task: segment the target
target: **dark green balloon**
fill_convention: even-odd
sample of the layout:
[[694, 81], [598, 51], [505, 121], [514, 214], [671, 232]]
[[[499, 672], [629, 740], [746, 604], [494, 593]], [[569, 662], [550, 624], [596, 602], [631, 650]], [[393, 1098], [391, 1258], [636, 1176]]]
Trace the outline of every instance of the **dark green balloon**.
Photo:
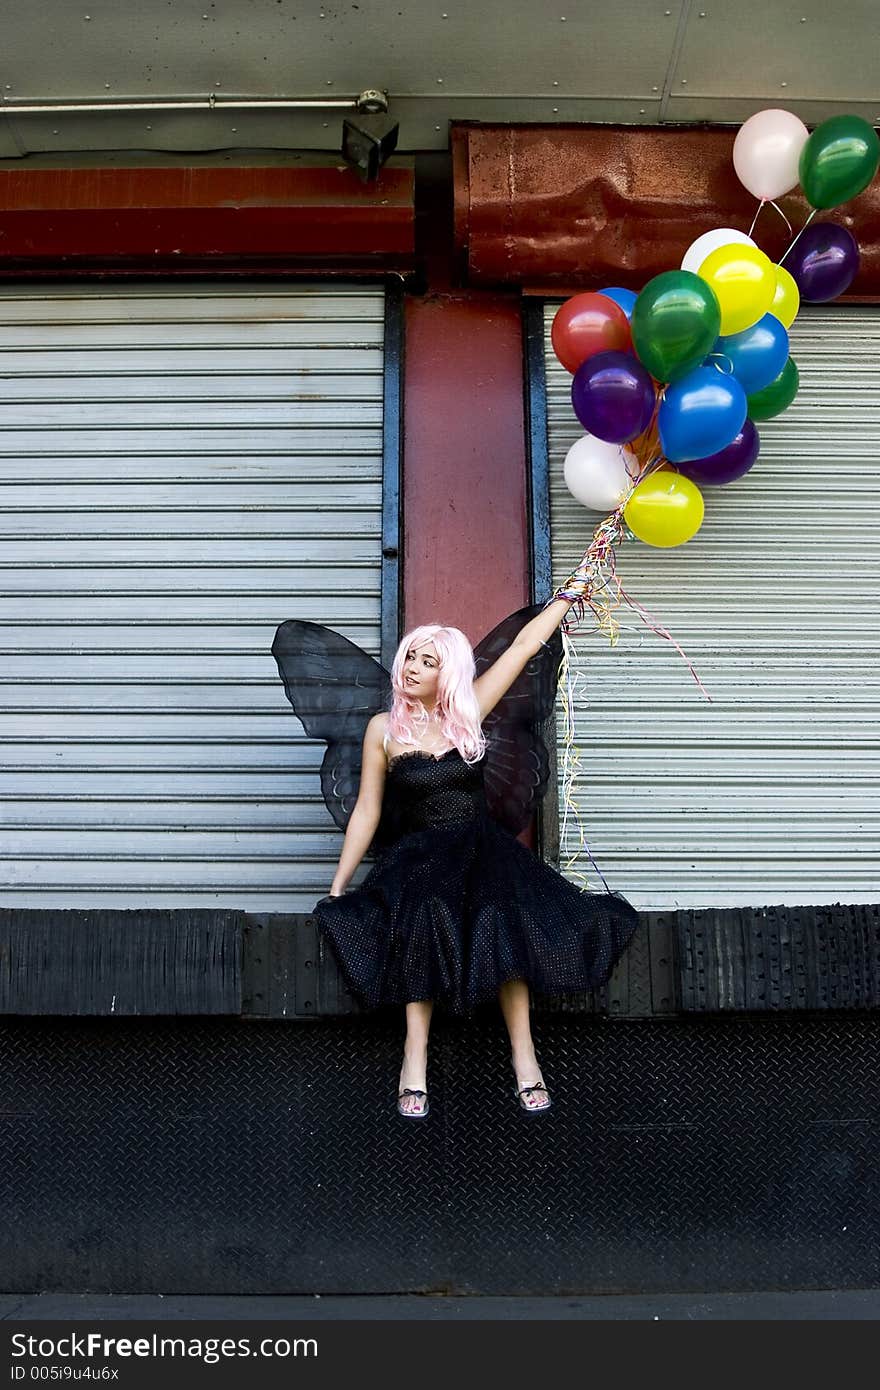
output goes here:
[[873, 179], [880, 163], [880, 141], [874, 129], [863, 118], [853, 115], [839, 115], [827, 119], [814, 130], [803, 147], [799, 162], [799, 179], [807, 200], [815, 209], [828, 209], [848, 201], [864, 190]]
[[634, 347], [641, 362], [658, 381], [667, 382], [680, 378], [699, 365], [712, 348], [720, 330], [721, 315], [718, 301], [711, 287], [697, 275], [682, 269], [662, 273], [650, 280], [638, 296], [632, 311], [631, 328]]
[[765, 388], [747, 397], [749, 417], [754, 421], [761, 421], [769, 419], [781, 413], [791, 404], [797, 393], [799, 385], [799, 375], [797, 367], [793, 359], [789, 357], [781, 373]]

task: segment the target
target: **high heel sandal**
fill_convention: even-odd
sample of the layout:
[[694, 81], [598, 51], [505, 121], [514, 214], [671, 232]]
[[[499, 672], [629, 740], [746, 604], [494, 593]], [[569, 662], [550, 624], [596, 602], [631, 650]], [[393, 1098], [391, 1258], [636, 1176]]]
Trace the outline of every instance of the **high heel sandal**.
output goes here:
[[[398, 1094], [397, 1103], [397, 1110], [400, 1115], [408, 1119], [422, 1119], [428, 1116], [429, 1110], [429, 1104], [426, 1090], [410, 1088], [405, 1088]], [[407, 1110], [401, 1107], [401, 1102], [406, 1095], [411, 1095], [419, 1097], [424, 1097], [424, 1104], [422, 1110]]]
[[[521, 1088], [514, 1088], [514, 1092], [518, 1099], [521, 1108], [530, 1113], [541, 1113], [551, 1108], [552, 1102], [543, 1082], [532, 1084]], [[535, 1092], [544, 1092], [546, 1099], [544, 1103], [539, 1105], [530, 1105], [524, 1097]]]

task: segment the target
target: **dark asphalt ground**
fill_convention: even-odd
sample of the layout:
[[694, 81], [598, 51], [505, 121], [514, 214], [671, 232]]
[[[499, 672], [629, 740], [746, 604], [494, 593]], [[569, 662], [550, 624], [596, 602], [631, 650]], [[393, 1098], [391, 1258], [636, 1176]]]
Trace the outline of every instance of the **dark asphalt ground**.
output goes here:
[[453, 1297], [430, 1295], [367, 1296], [299, 1295], [267, 1297], [29, 1293], [0, 1295], [0, 1320], [30, 1323], [37, 1320], [141, 1321], [214, 1320], [231, 1321], [432, 1320], [675, 1320], [679, 1321], [792, 1320], [875, 1320], [880, 1318], [880, 1289], [815, 1291], [548, 1297]]

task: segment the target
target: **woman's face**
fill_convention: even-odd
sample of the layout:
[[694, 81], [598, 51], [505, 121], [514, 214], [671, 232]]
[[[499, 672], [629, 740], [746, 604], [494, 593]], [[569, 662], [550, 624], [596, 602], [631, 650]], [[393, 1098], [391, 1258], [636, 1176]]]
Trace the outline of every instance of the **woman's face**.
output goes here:
[[440, 660], [433, 643], [427, 642], [418, 647], [410, 646], [407, 651], [402, 672], [404, 688], [410, 698], [419, 699], [430, 708], [435, 704], [438, 690]]

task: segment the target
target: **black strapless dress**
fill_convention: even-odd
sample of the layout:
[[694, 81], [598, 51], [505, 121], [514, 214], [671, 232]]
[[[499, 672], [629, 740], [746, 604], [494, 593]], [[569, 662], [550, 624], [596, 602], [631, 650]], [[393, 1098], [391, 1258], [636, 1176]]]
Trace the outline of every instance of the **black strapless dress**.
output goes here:
[[464, 1014], [495, 995], [502, 981], [521, 978], [537, 993], [552, 994], [594, 988], [606, 981], [637, 927], [639, 914], [621, 894], [583, 892], [546, 864], [487, 814], [481, 763], [469, 766], [455, 747], [439, 757], [420, 751], [394, 757], [386, 774], [384, 814], [393, 824], [394, 841], [382, 850], [361, 886], [339, 897], [322, 899], [313, 910], [321, 933], [329, 941], [349, 990], [364, 1008], [433, 999], [454, 1014]]

